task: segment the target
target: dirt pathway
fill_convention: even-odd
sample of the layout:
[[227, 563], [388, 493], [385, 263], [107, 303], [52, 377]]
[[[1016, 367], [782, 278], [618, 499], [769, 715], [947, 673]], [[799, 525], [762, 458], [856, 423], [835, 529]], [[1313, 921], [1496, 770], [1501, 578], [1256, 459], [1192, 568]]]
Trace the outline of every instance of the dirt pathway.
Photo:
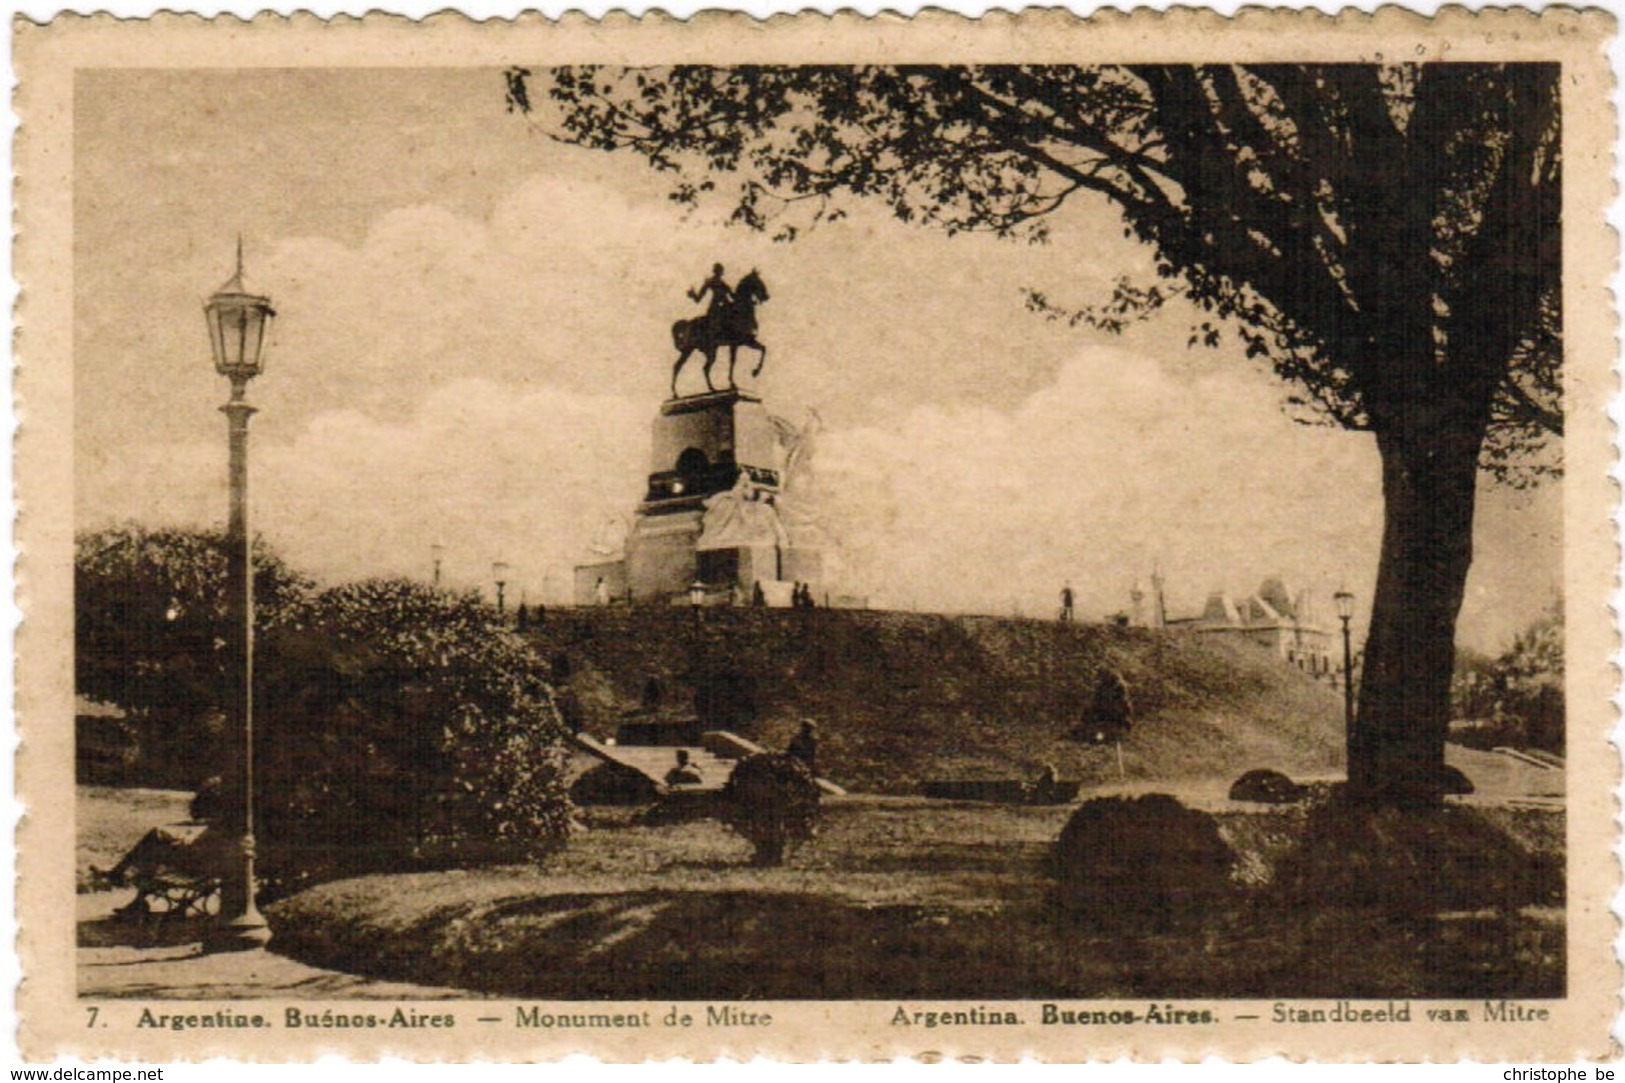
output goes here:
[[301, 964], [268, 950], [218, 954], [203, 953], [201, 942], [144, 943], [139, 931], [110, 916], [114, 908], [128, 901], [128, 890], [78, 895], [77, 980], [81, 997], [220, 1000], [246, 998], [296, 999], [300, 998], [414, 1000], [469, 998], [479, 995], [450, 988], [371, 980]]

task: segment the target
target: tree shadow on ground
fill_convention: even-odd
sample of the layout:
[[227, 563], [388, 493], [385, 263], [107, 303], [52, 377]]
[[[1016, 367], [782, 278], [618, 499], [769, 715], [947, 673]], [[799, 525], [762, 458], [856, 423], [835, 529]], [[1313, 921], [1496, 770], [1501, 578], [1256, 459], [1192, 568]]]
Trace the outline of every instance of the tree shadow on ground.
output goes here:
[[[1561, 814], [1544, 810], [1540, 824], [1506, 830], [1504, 811], [1459, 805], [1421, 814], [1350, 809], [1333, 799], [1247, 828], [1271, 844], [1250, 846], [1257, 875], [1216, 895], [1189, 898], [1156, 922], [1068, 912], [1026, 847], [1003, 872], [942, 879], [943, 895], [921, 882], [907, 901], [874, 894], [835, 867], [764, 874], [760, 885], [684, 885], [679, 871], [670, 889], [612, 891], [551, 889], [547, 880], [476, 871], [433, 878], [370, 877], [323, 886], [273, 906], [277, 949], [309, 963], [356, 974], [517, 997], [560, 999], [740, 999], [1230, 997], [1293, 998], [1554, 997], [1565, 991], [1565, 943]], [[952, 844], [924, 860], [933, 869], [959, 846]]]
[[[1267, 884], [1249, 900], [1258, 928], [1271, 930], [1271, 943], [1253, 945], [1257, 964], [1246, 979], [1238, 972], [1236, 995], [1298, 996], [1561, 997], [1566, 989], [1565, 859], [1560, 843], [1536, 847], [1509, 831], [1486, 809], [1466, 804], [1403, 811], [1354, 805], [1338, 794], [1310, 809], [1297, 841], [1280, 855]], [[1561, 839], [1561, 813], [1544, 812], [1558, 827], [1544, 832], [1548, 839]]]
[[76, 941], [79, 948], [131, 947], [136, 948], [164, 947], [201, 943], [209, 924], [209, 918], [167, 918], [160, 913], [143, 916], [112, 914], [108, 916], [78, 921], [76, 929]]

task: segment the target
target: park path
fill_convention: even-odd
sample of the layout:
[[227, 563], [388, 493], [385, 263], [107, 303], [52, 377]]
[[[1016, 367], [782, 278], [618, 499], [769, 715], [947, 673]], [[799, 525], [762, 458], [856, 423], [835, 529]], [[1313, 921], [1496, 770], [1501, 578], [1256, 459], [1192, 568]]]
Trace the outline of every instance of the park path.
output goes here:
[[299, 998], [410, 1000], [467, 999], [478, 995], [465, 990], [373, 980], [305, 965], [267, 950], [206, 955], [198, 942], [144, 944], [128, 924], [109, 919], [114, 908], [128, 901], [128, 890], [78, 895], [77, 981], [80, 997], [212, 1000], [263, 998], [294, 1000]]

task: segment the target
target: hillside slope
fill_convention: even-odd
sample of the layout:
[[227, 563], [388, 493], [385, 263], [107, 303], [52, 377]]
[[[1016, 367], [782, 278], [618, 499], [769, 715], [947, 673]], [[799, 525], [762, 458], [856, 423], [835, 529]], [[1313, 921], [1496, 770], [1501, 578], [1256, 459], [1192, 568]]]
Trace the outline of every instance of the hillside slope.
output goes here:
[[706, 611], [697, 626], [685, 609], [556, 609], [529, 637], [546, 658], [569, 662], [571, 688], [582, 707], [588, 733], [611, 735], [623, 712], [638, 707], [650, 679], [658, 682], [665, 709], [689, 710], [697, 683], [706, 683], [737, 710], [727, 727], [770, 747], [784, 747], [803, 717], [820, 723], [820, 771], [853, 790], [916, 793], [924, 780], [1030, 777], [1051, 762], [1063, 777], [1103, 783], [1119, 779], [1116, 749], [1085, 745], [1070, 737], [1102, 668], [1115, 667], [1129, 683], [1139, 723], [1122, 745], [1122, 768], [1128, 780], [1233, 777], [1252, 767], [1270, 767], [1295, 775], [1335, 772], [1342, 762], [1341, 698], [1329, 683], [1313, 681], [1254, 646], [1170, 632], [1001, 618], [865, 611], [718, 609]]

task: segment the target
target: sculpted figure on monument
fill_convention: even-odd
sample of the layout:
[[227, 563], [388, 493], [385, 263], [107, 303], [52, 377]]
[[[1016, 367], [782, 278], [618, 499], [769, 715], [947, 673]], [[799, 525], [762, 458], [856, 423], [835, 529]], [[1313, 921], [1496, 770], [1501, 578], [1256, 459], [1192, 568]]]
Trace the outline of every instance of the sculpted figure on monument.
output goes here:
[[706, 315], [677, 321], [672, 328], [673, 341], [679, 353], [672, 372], [672, 397], [677, 397], [677, 379], [688, 359], [695, 351], [705, 356], [704, 373], [708, 390], [717, 391], [710, 374], [720, 347], [729, 347], [729, 387], [735, 387], [734, 371], [739, 347], [747, 346], [760, 352], [752, 376], [759, 376], [765, 363], [766, 349], [757, 339], [756, 305], [769, 300], [769, 294], [758, 272], [753, 269], [731, 289], [725, 280], [723, 265], [715, 264], [710, 277], [698, 287], [688, 291], [689, 298], [697, 302], [704, 298], [709, 299]]
[[700, 551], [761, 545], [788, 546], [789, 540], [770, 497], [755, 486], [747, 472], [741, 470], [733, 488], [706, 498], [701, 534], [695, 548]]

